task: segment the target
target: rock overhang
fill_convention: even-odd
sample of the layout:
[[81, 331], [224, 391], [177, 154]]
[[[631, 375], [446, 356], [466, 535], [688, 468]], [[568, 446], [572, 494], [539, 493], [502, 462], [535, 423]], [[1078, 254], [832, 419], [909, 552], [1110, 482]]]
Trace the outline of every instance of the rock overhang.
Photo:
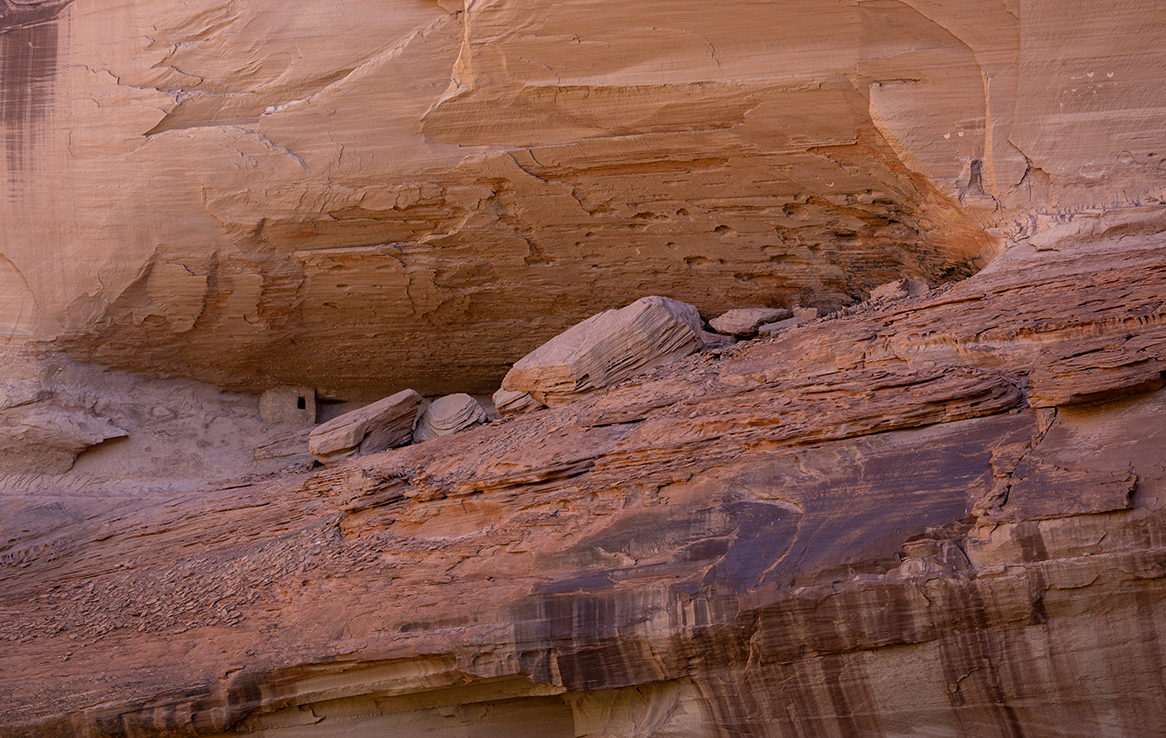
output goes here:
[[[55, 6], [53, 22], [69, 39], [57, 48], [52, 74], [36, 87], [55, 114], [39, 120], [22, 156], [35, 164], [10, 176], [4, 274], [21, 295], [5, 306], [9, 330], [66, 344], [75, 357], [161, 376], [183, 375], [250, 392], [285, 383], [318, 387], [324, 397], [371, 398], [410, 384], [427, 393], [493, 390], [510, 362], [582, 318], [644, 294], [667, 294], [698, 306], [707, 317], [744, 305], [841, 307], [893, 278], [918, 278], [935, 285], [974, 273], [1005, 243], [1089, 208], [1153, 205], [1161, 130], [1123, 108], [1120, 95], [1146, 92], [1143, 68], [1154, 68], [1154, 33], [1135, 8], [1094, 18], [1089, 44], [1071, 54], [1071, 70], [1051, 72], [1045, 58], [1070, 39], [1059, 8], [1035, 3], [1016, 15], [1002, 2], [965, 6], [819, 3], [731, 8], [711, 19], [704, 8], [648, 3], [620, 10], [618, 22], [595, 23], [603, 4], [523, 8], [479, 1], [467, 9], [422, 4], [372, 19], [353, 11], [330, 16], [326, 27], [351, 39], [341, 48], [323, 42], [317, 9], [280, 10], [262, 3], [231, 9], [208, 1], [204, 12], [164, 4], [112, 19], [120, 34], [95, 39], [87, 29], [103, 11], [87, 2]], [[42, 259], [45, 242], [57, 248], [61, 270]], [[1040, 143], [1055, 133], [1066, 145], [1052, 149]]]

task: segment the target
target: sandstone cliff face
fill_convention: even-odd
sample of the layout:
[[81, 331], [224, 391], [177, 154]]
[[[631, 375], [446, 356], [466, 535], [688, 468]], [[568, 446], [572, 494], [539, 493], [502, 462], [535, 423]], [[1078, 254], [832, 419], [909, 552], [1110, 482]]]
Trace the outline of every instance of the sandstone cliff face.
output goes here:
[[[436, 0], [318, 4], [273, 0], [0, 0], [0, 736], [558, 736], [576, 737], [1139, 736], [1161, 731], [1166, 657], [1166, 388], [1165, 10], [1159, 1], [871, 0], [752, 3]], [[821, 309], [782, 334], [705, 351], [555, 406], [320, 469], [308, 452], [313, 422], [399, 392], [491, 394], [517, 359], [582, 319], [653, 293], [693, 303], [706, 321], [731, 308]], [[937, 289], [873, 289], [896, 279]]]
[[372, 399], [411, 386], [426, 394], [494, 391], [508, 364], [573, 323], [646, 294], [665, 294], [694, 304], [711, 317], [733, 306], [845, 305], [895, 277], [919, 277], [932, 284], [969, 275], [996, 252], [1002, 236], [1021, 238], [1078, 224], [1077, 215], [1159, 204], [1165, 139], [1161, 74], [1166, 11], [1150, 0], [1120, 3], [911, 0], [907, 2], [668, 3], [434, 1], [325, 5], [274, 0], [4, 1], [0, 17], [3, 62], [0, 333], [66, 346], [75, 357], [153, 375], [190, 377], [253, 393], [278, 384], [318, 387], [323, 397]]
[[188, 495], [49, 494], [4, 496], [5, 518], [15, 523], [3, 548], [3, 735], [313, 735], [812, 736], [1141, 736], [1155, 733], [1162, 720], [1166, 477], [1162, 364], [1166, 351], [1166, 254], [1162, 237], [1116, 237], [1040, 252], [1018, 246], [972, 279], [924, 297], [894, 299], [807, 323], [781, 336], [706, 352], [566, 405], [318, 470], [213, 484]]

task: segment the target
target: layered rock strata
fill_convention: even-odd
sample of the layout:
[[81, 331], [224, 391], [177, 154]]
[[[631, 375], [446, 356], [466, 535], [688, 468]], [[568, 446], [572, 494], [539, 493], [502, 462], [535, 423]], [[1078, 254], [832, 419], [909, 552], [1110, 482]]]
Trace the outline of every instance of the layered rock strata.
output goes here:
[[487, 421], [487, 414], [478, 402], [467, 394], [455, 394], [440, 398], [431, 403], [419, 416], [413, 434], [413, 442], [420, 442], [470, 429]]
[[16, 736], [222, 735], [252, 732], [270, 736], [354, 735], [779, 736], [1144, 736], [1162, 723], [1166, 482], [1161, 361], [1166, 357], [1166, 240], [1117, 232], [1083, 243], [1059, 242], [1054, 250], [1014, 249], [974, 278], [920, 297], [873, 303], [799, 325], [781, 336], [691, 356], [557, 408], [526, 414], [474, 431], [351, 460], [327, 469], [208, 489], [188, 498], [0, 497], [13, 528], [1, 552], [2, 734]]
[[413, 390], [407, 389], [331, 420], [316, 427], [310, 432], [308, 446], [309, 452], [325, 465], [333, 465], [353, 456], [370, 454], [403, 445], [410, 442], [417, 421], [421, 396]]
[[639, 372], [674, 361], [701, 349], [702, 320], [693, 306], [665, 297], [651, 296], [642, 298], [623, 308], [599, 313], [574, 326], [516, 362], [503, 380], [501, 390], [525, 393], [544, 406], [556, 406], [571, 402], [586, 394], [618, 383]]
[[6, 0], [0, 4], [2, 176], [0, 180], [0, 336], [46, 342], [76, 359], [160, 377], [187, 377], [250, 393], [284, 385], [317, 388], [325, 400], [373, 400], [410, 385], [427, 395], [494, 391], [510, 363], [587, 316], [645, 294], [668, 294], [711, 316], [748, 304], [784, 309], [797, 302], [832, 309], [863, 299], [872, 287], [908, 276], [941, 285], [985, 265], [1005, 238], [1054, 240], [1087, 226], [1091, 215], [1120, 209], [1137, 228], [1145, 209], [1162, 204], [1166, 92], [1160, 83], [1166, 19], [1158, 2], [963, 0], [752, 2], [639, 2], [355, 2], [340, 6], [270, 0], [155, 0], [149, 3]]

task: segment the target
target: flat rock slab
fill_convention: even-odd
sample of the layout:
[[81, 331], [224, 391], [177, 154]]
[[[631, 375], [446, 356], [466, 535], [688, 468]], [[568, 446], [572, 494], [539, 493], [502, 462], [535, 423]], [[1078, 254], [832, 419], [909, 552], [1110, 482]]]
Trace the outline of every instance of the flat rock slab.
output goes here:
[[342, 415], [317, 427], [309, 436], [309, 451], [324, 464], [330, 466], [353, 456], [374, 453], [403, 445], [411, 440], [413, 428], [421, 396], [412, 389], [402, 391], [364, 407]]
[[502, 389], [511, 392], [526, 392], [538, 402], [550, 406], [566, 404], [589, 392], [615, 384], [637, 373], [691, 354], [700, 348], [701, 318], [693, 306], [666, 297], [650, 296], [641, 299], [621, 309], [599, 313], [576, 325], [535, 350], [516, 363], [503, 380]]
[[806, 322], [805, 318], [795, 316], [787, 319], [761, 326], [758, 330], [758, 334], [762, 336], [770, 336], [779, 334], [802, 323]]
[[710, 326], [719, 333], [739, 337], [748, 337], [756, 334], [760, 326], [791, 318], [793, 314], [790, 310], [770, 308], [748, 308], [731, 310], [709, 322]]
[[413, 435], [414, 442], [421, 442], [443, 436], [447, 436], [480, 425], [488, 420], [486, 412], [474, 398], [467, 394], [461, 393], [442, 397], [431, 404], [423, 411], [418, 419]]

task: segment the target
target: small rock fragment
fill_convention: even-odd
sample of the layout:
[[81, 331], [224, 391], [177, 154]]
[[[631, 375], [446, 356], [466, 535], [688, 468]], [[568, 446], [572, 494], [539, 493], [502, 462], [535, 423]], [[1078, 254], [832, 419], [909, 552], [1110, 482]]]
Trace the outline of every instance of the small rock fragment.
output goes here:
[[433, 438], [450, 435], [479, 425], [487, 421], [487, 416], [481, 405], [468, 394], [459, 393], [443, 397], [435, 401], [421, 413], [413, 433], [413, 442], [423, 442]]
[[543, 409], [545, 406], [535, 400], [527, 392], [517, 392], [500, 389], [492, 395], [492, 399], [499, 414], [504, 417]]
[[410, 440], [421, 397], [415, 390], [408, 389], [361, 408], [340, 416], [314, 429], [309, 436], [309, 451], [324, 464], [330, 466], [353, 456], [374, 453], [405, 444]]
[[701, 336], [701, 341], [704, 350], [710, 350], [728, 347], [735, 344], [737, 339], [732, 336], [706, 331], [702, 331]]
[[795, 306], [790, 309], [794, 318], [800, 318], [803, 322], [812, 320], [817, 318], [819, 314], [818, 308], [801, 306]]
[[566, 404], [591, 391], [617, 383], [635, 374], [689, 355], [700, 348], [701, 318], [693, 306], [666, 297], [649, 296], [618, 310], [609, 310], [591, 317], [552, 339], [516, 363], [503, 380], [502, 388], [512, 392], [527, 392], [538, 402], [550, 406]]
[[755, 335], [761, 325], [769, 324], [792, 317], [793, 313], [786, 309], [762, 308], [747, 308], [730, 310], [710, 322], [711, 327], [719, 333], [743, 338]]

